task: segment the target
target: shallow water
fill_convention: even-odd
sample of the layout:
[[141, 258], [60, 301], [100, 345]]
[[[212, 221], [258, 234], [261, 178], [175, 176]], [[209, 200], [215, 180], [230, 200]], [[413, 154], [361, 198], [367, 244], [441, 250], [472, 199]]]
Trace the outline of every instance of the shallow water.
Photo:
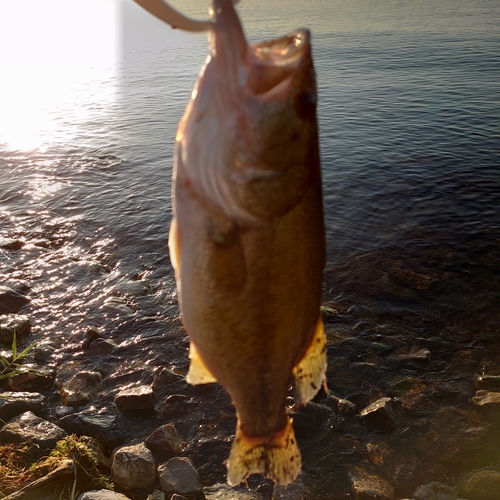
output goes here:
[[[344, 314], [346, 321], [327, 322], [330, 345], [329, 385], [341, 395], [368, 391], [365, 379], [354, 374], [352, 384], [337, 385], [338, 370], [348, 370], [340, 358], [370, 362], [426, 342], [436, 358], [428, 379], [453, 380], [457, 373], [450, 368], [467, 351], [469, 375], [482, 370], [500, 373], [499, 357], [490, 349], [498, 342], [500, 225], [500, 5], [495, 1], [399, 1], [373, 2], [330, 0], [314, 1], [304, 10], [302, 2], [288, 2], [286, 8], [275, 2], [256, 0], [238, 8], [251, 41], [277, 36], [302, 25], [311, 28], [319, 92], [319, 118], [328, 250], [324, 302]], [[170, 178], [175, 131], [206, 53], [206, 36], [178, 33], [141, 14], [133, 4], [121, 4], [121, 59], [110, 65], [67, 74], [58, 66], [6, 66], [13, 83], [2, 93], [0, 125], [0, 236], [25, 241], [22, 250], [0, 250], [0, 273], [6, 284], [30, 286], [31, 304], [25, 309], [32, 319], [34, 338], [53, 341], [60, 347], [51, 362], [61, 364], [81, 355], [85, 332], [92, 326], [121, 345], [114, 359], [122, 360], [122, 369], [138, 363], [165, 364], [182, 372], [187, 366], [187, 344], [179, 324], [174, 280], [166, 246], [170, 216]], [[318, 462], [314, 438], [303, 453], [309, 460], [306, 471], [324, 491], [322, 471], [335, 469], [339, 461], [326, 451]], [[380, 363], [376, 387], [388, 387], [396, 371]], [[205, 5], [195, 4], [192, 12], [202, 18]], [[378, 353], [373, 338], [385, 345]], [[13, 122], [21, 114], [27, 126]]]

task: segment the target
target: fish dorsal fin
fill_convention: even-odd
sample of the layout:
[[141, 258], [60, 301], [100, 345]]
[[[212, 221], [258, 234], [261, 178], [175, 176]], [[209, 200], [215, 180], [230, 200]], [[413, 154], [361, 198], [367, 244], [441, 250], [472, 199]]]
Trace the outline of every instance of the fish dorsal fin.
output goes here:
[[193, 343], [191, 341], [189, 354], [190, 362], [189, 370], [186, 379], [189, 384], [194, 385], [198, 385], [217, 382], [215, 378], [210, 372], [199, 355]]
[[284, 429], [270, 436], [258, 437], [250, 437], [245, 435], [241, 428], [240, 421], [238, 423], [235, 437], [227, 464], [228, 471], [227, 480], [229, 485], [235, 486], [241, 483], [251, 474], [260, 473], [282, 485], [288, 485], [296, 479], [301, 469], [301, 458], [292, 425], [292, 419], [289, 418]]
[[293, 369], [294, 398], [298, 405], [305, 404], [313, 398], [317, 393], [326, 379], [325, 375], [327, 366], [326, 343], [326, 337], [324, 331], [323, 322], [321, 316], [318, 319], [312, 340], [303, 358]]

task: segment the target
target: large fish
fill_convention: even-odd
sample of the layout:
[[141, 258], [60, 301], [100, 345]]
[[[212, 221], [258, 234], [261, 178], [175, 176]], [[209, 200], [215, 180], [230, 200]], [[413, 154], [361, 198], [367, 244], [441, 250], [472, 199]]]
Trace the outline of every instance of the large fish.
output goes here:
[[[291, 384], [298, 404], [304, 404], [316, 394], [324, 381], [326, 365], [326, 345], [320, 313], [320, 296], [325, 254], [320, 165], [316, 113], [316, 86], [309, 31], [299, 30], [275, 40], [249, 45], [232, 2], [228, 0], [214, 0], [210, 20], [210, 55], [201, 73], [177, 132], [173, 185], [174, 217], [170, 231], [169, 245], [171, 260], [176, 275], [182, 320], [190, 338], [190, 363], [188, 381], [194, 385], [218, 381], [228, 390], [237, 411], [237, 430], [227, 464], [229, 485], [237, 485], [252, 473], [261, 473], [283, 485], [293, 482], [301, 470], [301, 458], [285, 402]], [[165, 5], [151, 0], [139, 0], [140, 4]], [[169, 23], [169, 15], [164, 16], [144, 6]]]

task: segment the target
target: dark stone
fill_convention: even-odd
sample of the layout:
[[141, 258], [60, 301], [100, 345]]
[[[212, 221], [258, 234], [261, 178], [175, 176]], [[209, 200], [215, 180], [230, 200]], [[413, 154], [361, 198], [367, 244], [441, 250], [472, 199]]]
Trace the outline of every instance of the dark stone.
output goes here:
[[354, 500], [393, 500], [395, 496], [395, 490], [389, 482], [373, 473], [369, 472], [358, 467], [349, 467], [347, 472], [351, 482], [352, 494]]
[[0, 248], [2, 248], [8, 250], [18, 250], [24, 247], [25, 243], [25, 242], [22, 241], [17, 239], [6, 238], [0, 237]]
[[309, 402], [308, 404], [300, 408], [299, 411], [293, 413], [294, 427], [297, 432], [316, 432], [320, 426], [328, 420], [328, 418], [332, 416], [333, 412], [329, 406], [322, 404], [313, 402]]
[[129, 411], [149, 409], [154, 408], [154, 394], [151, 386], [146, 386], [142, 386], [129, 388], [121, 390], [115, 397], [114, 401], [117, 407], [121, 411]]
[[12, 419], [0, 429], [0, 439], [6, 442], [17, 443], [22, 443], [28, 441], [43, 448], [53, 448], [58, 441], [66, 437], [67, 433], [60, 427], [37, 416], [33, 412], [28, 411]]
[[27, 297], [8, 287], [0, 286], [0, 314], [5, 314], [14, 313], [18, 311], [25, 305], [31, 301], [31, 299]]
[[24, 315], [8, 314], [1, 318], [0, 319], [0, 344], [5, 346], [11, 349], [14, 333], [15, 331], [17, 347], [28, 336], [31, 331], [31, 323], [29, 317]]
[[117, 345], [115, 342], [109, 339], [97, 338], [90, 343], [87, 351], [86, 352], [86, 356], [103, 356], [108, 354], [113, 351]]
[[150, 450], [142, 443], [135, 445], [120, 447], [114, 454], [111, 472], [113, 483], [118, 485], [122, 489], [126, 491], [131, 491], [137, 489], [147, 489], [153, 486], [156, 480], [156, 466], [154, 458]]
[[101, 490], [93, 490], [85, 492], [78, 496], [76, 500], [130, 500], [129, 497], [123, 494], [109, 490], [103, 489]]
[[14, 417], [19, 415], [25, 412], [30, 411], [36, 414], [40, 414], [44, 408], [46, 398], [42, 394], [29, 392], [3, 392], [0, 396], [0, 419], [6, 422]]
[[346, 399], [340, 398], [330, 394], [327, 398], [325, 402], [336, 414], [343, 416], [352, 416], [358, 414], [359, 410], [357, 406], [352, 402]]
[[478, 390], [475, 395], [472, 399], [477, 405], [482, 406], [494, 407], [500, 410], [500, 392], [492, 392], [485, 390]]
[[434, 481], [427, 484], [419, 486], [413, 494], [414, 500], [456, 500], [456, 494], [453, 493], [453, 489], [449, 486], [440, 482]]
[[102, 378], [99, 372], [82, 371], [73, 376], [67, 383], [63, 383], [61, 390], [61, 395], [64, 406], [81, 406], [91, 401], [96, 397], [100, 383]]
[[396, 404], [394, 400], [388, 397], [381, 398], [362, 410], [359, 415], [360, 420], [366, 425], [369, 430], [383, 433], [393, 431], [397, 426], [398, 421]]
[[475, 388], [479, 390], [500, 391], [500, 375], [481, 375], [476, 377], [474, 381]]
[[127, 432], [117, 414], [104, 410], [99, 411], [95, 407], [91, 407], [80, 412], [67, 415], [58, 420], [58, 424], [68, 432], [80, 435], [88, 435], [100, 441], [107, 447], [112, 447], [121, 443], [125, 438]]
[[[204, 492], [206, 500], [263, 500], [263, 496], [259, 493], [242, 487], [232, 487], [227, 484], [215, 484], [215, 485], [204, 488]], [[288, 495], [286, 498], [290, 498]]]
[[174, 426], [170, 424], [165, 424], [158, 428], [145, 439], [146, 446], [154, 453], [161, 456], [165, 455], [168, 456], [172, 456], [180, 452], [185, 445], [184, 441]]
[[6, 380], [6, 386], [11, 391], [41, 391], [49, 389], [53, 384], [55, 373], [53, 369], [47, 367], [36, 365], [26, 365], [21, 366], [16, 370], [16, 374]]
[[184, 395], [179, 394], [175, 394], [167, 397], [164, 403], [162, 411], [162, 416], [166, 418], [172, 419], [187, 415], [195, 410], [198, 405], [195, 401], [190, 401], [188, 397]]

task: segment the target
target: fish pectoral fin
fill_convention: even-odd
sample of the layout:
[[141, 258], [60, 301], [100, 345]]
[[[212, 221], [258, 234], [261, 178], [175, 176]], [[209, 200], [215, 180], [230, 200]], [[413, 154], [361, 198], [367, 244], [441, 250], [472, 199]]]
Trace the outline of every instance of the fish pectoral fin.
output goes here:
[[292, 426], [292, 419], [289, 418], [284, 429], [270, 436], [260, 437], [250, 437], [245, 435], [241, 428], [240, 422], [238, 422], [236, 433], [227, 464], [228, 471], [227, 480], [229, 485], [235, 486], [243, 482], [250, 474], [261, 473], [281, 485], [288, 485], [296, 479], [301, 469], [301, 457]]
[[293, 371], [294, 399], [298, 405], [305, 404], [314, 397], [325, 382], [326, 378], [327, 358], [326, 337], [324, 331], [323, 322], [321, 316], [318, 319], [312, 340], [302, 360], [294, 367]]
[[177, 277], [179, 267], [180, 267], [179, 259], [180, 257], [180, 244], [178, 231], [177, 226], [177, 222], [175, 218], [173, 218], [170, 226], [168, 243], [170, 259], [173, 268]]
[[210, 372], [199, 355], [193, 343], [191, 341], [190, 346], [189, 356], [190, 360], [190, 364], [188, 372], [186, 379], [189, 384], [194, 385], [198, 385], [217, 382], [215, 378]]

